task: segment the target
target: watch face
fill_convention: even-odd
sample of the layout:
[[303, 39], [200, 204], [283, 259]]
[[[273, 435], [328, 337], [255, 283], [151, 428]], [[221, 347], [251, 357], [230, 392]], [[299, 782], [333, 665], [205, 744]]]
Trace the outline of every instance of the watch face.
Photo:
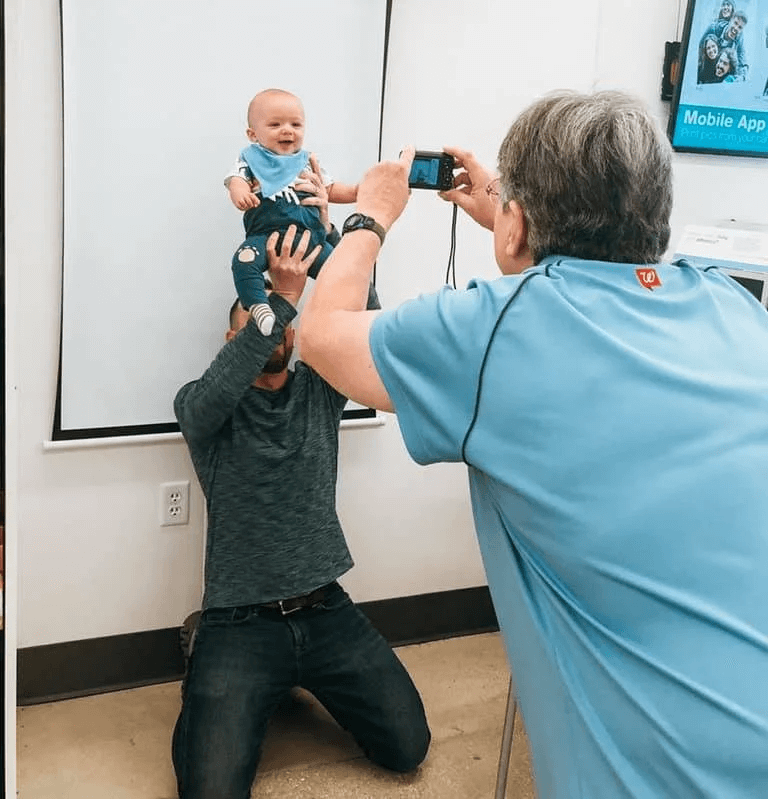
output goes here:
[[357, 230], [363, 229], [375, 232], [379, 237], [382, 243], [386, 234], [384, 228], [373, 219], [373, 218], [360, 213], [352, 213], [343, 224], [342, 232], [343, 234]]
[[353, 213], [348, 217], [343, 226], [343, 230], [347, 231], [353, 229], [360, 227], [364, 220], [364, 216], [359, 213]]

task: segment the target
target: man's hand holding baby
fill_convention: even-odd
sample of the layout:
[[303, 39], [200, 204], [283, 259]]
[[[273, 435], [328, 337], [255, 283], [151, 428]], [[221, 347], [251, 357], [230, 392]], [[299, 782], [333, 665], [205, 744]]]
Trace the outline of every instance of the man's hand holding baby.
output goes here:
[[328, 211], [329, 195], [327, 187], [323, 184], [319, 163], [316, 155], [312, 153], [309, 159], [309, 165], [299, 176], [302, 182], [297, 184], [296, 188], [311, 195], [300, 200], [302, 205], [314, 206], [318, 208], [320, 218], [325, 228], [326, 232], [330, 232], [331, 226]]

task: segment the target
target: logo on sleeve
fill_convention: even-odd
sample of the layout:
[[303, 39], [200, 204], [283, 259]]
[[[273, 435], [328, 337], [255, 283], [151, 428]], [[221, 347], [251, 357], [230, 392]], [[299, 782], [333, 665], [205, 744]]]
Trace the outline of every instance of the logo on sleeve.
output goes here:
[[650, 290], [662, 286], [662, 283], [655, 268], [637, 268], [635, 273], [641, 286], [642, 286]]

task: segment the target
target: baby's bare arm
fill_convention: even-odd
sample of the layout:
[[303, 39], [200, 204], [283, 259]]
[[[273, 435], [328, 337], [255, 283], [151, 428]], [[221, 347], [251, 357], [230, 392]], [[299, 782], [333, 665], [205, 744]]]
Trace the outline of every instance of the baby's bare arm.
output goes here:
[[238, 176], [234, 176], [229, 179], [228, 186], [229, 195], [233, 203], [239, 210], [244, 211], [250, 208], [258, 207], [260, 201], [256, 193], [258, 186], [253, 184]]

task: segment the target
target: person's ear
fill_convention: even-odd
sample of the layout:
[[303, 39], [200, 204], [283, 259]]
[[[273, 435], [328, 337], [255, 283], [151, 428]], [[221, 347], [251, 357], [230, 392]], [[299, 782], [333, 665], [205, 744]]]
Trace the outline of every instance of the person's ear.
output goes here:
[[512, 258], [517, 259], [522, 255], [526, 253], [528, 249], [528, 233], [527, 222], [524, 212], [518, 203], [513, 200], [509, 200], [505, 213], [511, 214], [511, 224], [507, 225], [507, 235], [505, 243], [505, 252]]
[[248, 139], [252, 142], [256, 142], [257, 140], [257, 135], [255, 131], [251, 128], [249, 126], [246, 130], [246, 135]]

